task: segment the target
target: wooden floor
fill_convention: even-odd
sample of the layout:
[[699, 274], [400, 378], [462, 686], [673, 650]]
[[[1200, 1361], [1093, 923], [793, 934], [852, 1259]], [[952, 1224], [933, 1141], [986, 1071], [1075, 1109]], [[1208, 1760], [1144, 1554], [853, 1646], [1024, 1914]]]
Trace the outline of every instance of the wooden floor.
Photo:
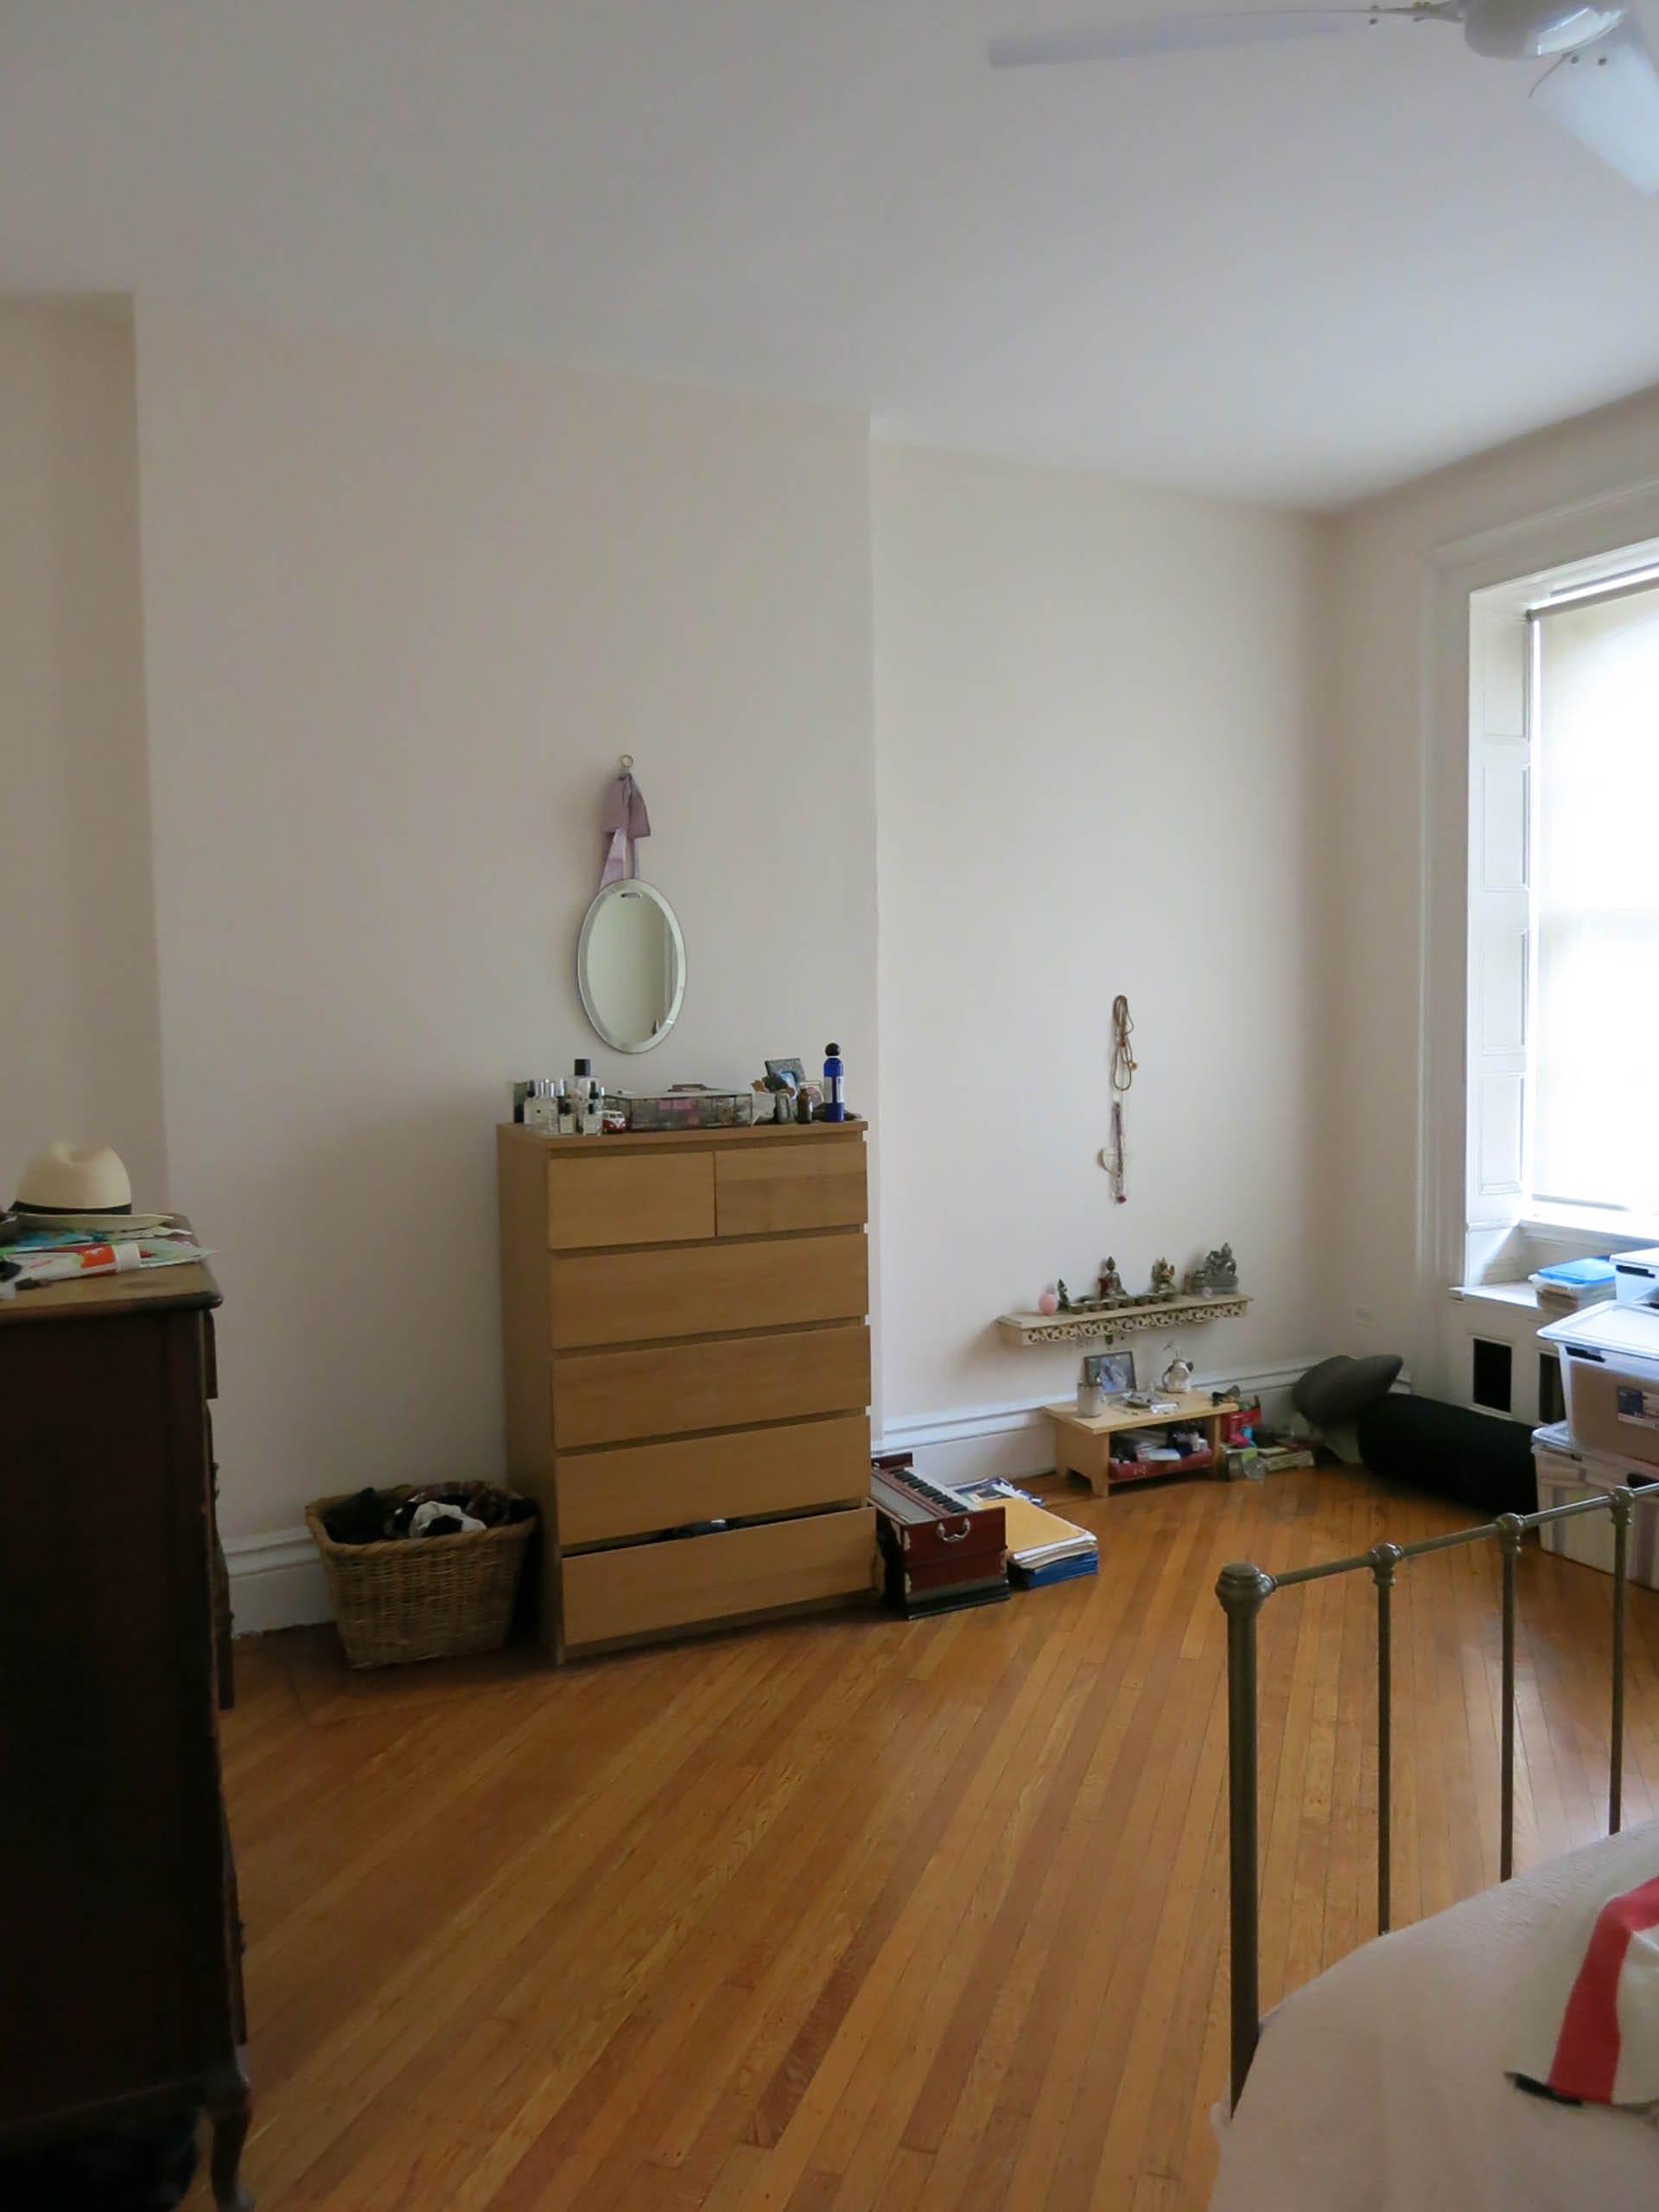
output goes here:
[[[1206, 2113], [1225, 2075], [1224, 1726], [1216, 1572], [1235, 1556], [1279, 1568], [1464, 1524], [1467, 1516], [1338, 1471], [1227, 1486], [1194, 1482], [1072, 1506], [1103, 1532], [1101, 1576], [927, 1624], [852, 1614], [549, 1672], [529, 1655], [353, 1677], [320, 1631], [239, 1646], [240, 1705], [225, 1725], [230, 1808], [242, 1871], [257, 2107], [245, 2171], [266, 2212], [943, 2212], [943, 2208], [1162, 2212], [1204, 2204], [1213, 2164]], [[1277, 1595], [1263, 1624], [1263, 2000], [1269, 2003], [1372, 1932], [1371, 1607], [1368, 1577]], [[1440, 1554], [1405, 1571], [1397, 1611], [1397, 1919], [1440, 1908], [1496, 1876], [1496, 1561], [1483, 1549]], [[1529, 1550], [1522, 1565], [1521, 1863], [1602, 1831], [1608, 1580]], [[1649, 1816], [1659, 1792], [1659, 1596], [1633, 1591], [1628, 1819]]]

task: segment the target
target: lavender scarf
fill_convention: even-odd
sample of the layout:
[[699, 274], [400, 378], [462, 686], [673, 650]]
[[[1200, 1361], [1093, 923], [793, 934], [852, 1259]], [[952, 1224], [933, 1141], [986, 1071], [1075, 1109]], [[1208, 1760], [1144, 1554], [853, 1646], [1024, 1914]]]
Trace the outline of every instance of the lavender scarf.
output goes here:
[[607, 842], [600, 888], [639, 874], [635, 841], [651, 835], [651, 826], [644, 798], [632, 774], [626, 769], [607, 785], [601, 812], [601, 830]]

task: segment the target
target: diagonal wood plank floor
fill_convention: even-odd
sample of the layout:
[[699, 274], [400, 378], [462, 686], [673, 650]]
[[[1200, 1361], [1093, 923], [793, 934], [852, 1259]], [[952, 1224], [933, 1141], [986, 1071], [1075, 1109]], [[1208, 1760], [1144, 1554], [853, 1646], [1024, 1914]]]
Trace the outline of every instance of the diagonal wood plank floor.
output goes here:
[[[241, 1703], [225, 1726], [229, 1802], [242, 1872], [257, 2107], [245, 2173], [266, 2212], [1168, 2212], [1204, 2204], [1213, 2163], [1205, 2111], [1225, 2082], [1224, 1715], [1217, 1568], [1235, 1556], [1280, 1568], [1462, 1525], [1472, 1516], [1341, 1471], [1228, 1486], [1192, 1483], [1066, 1506], [1103, 1533], [1101, 1577], [925, 1624], [850, 1613], [550, 1672], [528, 1653], [356, 1677], [325, 1632], [299, 1631], [238, 1647]], [[1276, 1596], [1262, 1627], [1263, 2002], [1269, 2003], [1372, 1932], [1374, 1661], [1369, 1577]], [[1459, 1550], [1405, 1570], [1396, 1611], [1396, 1920], [1433, 1910], [1496, 1878], [1496, 1557]], [[1602, 1832], [1609, 1580], [1529, 1550], [1522, 1563], [1520, 1863]], [[1659, 1810], [1659, 1596], [1633, 1590], [1627, 1819]]]

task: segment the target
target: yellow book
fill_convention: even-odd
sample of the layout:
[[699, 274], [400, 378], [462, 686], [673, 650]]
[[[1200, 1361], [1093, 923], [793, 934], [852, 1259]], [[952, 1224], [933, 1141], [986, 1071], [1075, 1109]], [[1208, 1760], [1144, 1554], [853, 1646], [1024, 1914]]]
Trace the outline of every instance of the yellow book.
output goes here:
[[1000, 1503], [1005, 1508], [1007, 1541], [1012, 1560], [1027, 1568], [1099, 1548], [1095, 1534], [1052, 1513], [1010, 1484], [1000, 1481], [962, 1489], [957, 1494], [981, 1503]]

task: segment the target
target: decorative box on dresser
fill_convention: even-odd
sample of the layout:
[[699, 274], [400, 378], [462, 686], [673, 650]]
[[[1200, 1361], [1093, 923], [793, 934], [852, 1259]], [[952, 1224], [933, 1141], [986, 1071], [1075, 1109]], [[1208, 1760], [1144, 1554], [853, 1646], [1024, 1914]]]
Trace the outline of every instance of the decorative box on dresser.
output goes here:
[[[509, 1474], [542, 1507], [542, 1636], [556, 1658], [870, 1594], [875, 1533], [868, 1499], [870, 1381], [865, 1126], [855, 1122], [595, 1138], [551, 1137], [512, 1124], [498, 1130]], [[716, 1519], [741, 1526], [663, 1541], [665, 1532]]]
[[216, 1711], [230, 1700], [229, 1611], [216, 1526], [208, 1402], [214, 1391], [213, 1317], [220, 1295], [207, 1268], [194, 1266], [35, 1288], [0, 1305], [0, 2202], [8, 2202], [3, 2162], [14, 2152], [205, 2109], [213, 2120], [213, 2185], [219, 2207], [245, 2207], [238, 2171], [250, 2113], [235, 1878], [221, 1795]]

